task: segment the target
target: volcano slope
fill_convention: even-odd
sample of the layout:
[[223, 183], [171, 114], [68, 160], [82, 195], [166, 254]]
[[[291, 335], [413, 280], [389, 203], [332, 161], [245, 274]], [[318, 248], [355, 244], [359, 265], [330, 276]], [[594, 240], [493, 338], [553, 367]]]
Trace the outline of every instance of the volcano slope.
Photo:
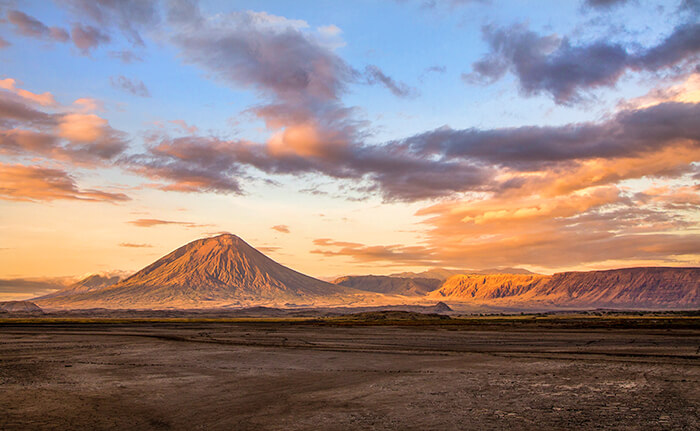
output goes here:
[[232, 306], [263, 305], [275, 306], [351, 304], [358, 301], [367, 302], [380, 297], [379, 295], [329, 283], [301, 274], [274, 261], [257, 250], [235, 235], [225, 234], [214, 237], [196, 240], [181, 247], [127, 278], [113, 285], [100, 289], [66, 295], [36, 299], [37, 304], [45, 308], [71, 308], [75, 309], [98, 308], [122, 309], [191, 308], [208, 308]]

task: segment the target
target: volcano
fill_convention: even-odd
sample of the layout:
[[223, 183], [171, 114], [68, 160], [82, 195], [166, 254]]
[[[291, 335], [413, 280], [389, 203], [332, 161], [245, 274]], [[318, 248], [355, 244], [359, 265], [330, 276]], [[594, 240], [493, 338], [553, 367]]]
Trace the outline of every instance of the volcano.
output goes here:
[[370, 293], [328, 283], [300, 273], [278, 263], [263, 254], [235, 235], [226, 234], [191, 242], [179, 248], [129, 277], [115, 284], [99, 289], [54, 297], [37, 298], [37, 303], [46, 308], [125, 308], [133, 309], [156, 308], [209, 308], [231, 306], [266, 305], [276, 306], [345, 304], [366, 298]]

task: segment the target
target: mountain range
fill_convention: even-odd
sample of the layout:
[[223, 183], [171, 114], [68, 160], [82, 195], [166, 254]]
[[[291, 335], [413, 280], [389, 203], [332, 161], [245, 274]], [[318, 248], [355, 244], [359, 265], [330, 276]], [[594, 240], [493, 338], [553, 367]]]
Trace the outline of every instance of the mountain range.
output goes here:
[[297, 272], [274, 261], [235, 235], [226, 234], [190, 242], [128, 277], [93, 275], [60, 291], [34, 299], [35, 304], [47, 309], [78, 309], [97, 308], [120, 309], [176, 309], [235, 308], [255, 306], [294, 307], [358, 307], [371, 305], [426, 304], [438, 301], [494, 309], [546, 309], [607, 307], [633, 309], [684, 309], [700, 307], [700, 268], [632, 268], [601, 271], [556, 273], [552, 275], [535, 274], [519, 268], [501, 268], [485, 275], [476, 271], [454, 272], [459, 270], [437, 269], [420, 273], [403, 273], [392, 276], [346, 276], [329, 283]]

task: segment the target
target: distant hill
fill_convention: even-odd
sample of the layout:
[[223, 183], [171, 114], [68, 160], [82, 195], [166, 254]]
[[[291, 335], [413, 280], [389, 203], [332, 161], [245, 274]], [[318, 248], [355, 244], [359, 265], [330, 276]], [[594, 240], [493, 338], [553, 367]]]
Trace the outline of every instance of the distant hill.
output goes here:
[[29, 301], [6, 301], [4, 302], [0, 302], [0, 312], [11, 313], [35, 313], [42, 312], [42, 309], [34, 303]]
[[700, 308], [700, 268], [665, 268], [649, 267], [583, 272], [572, 272], [558, 273], [551, 276], [539, 275], [457, 275], [450, 278], [437, 290], [427, 295], [429, 299], [481, 303], [495, 306], [544, 307], [550, 306], [563, 307], [595, 307], [668, 309], [673, 308]]
[[63, 296], [68, 296], [76, 294], [89, 292], [104, 289], [113, 286], [124, 278], [120, 275], [100, 274], [92, 274], [81, 280], [53, 293], [37, 298], [35, 299], [44, 299]]
[[343, 303], [343, 298], [363, 292], [315, 279], [281, 265], [264, 255], [235, 235], [227, 234], [198, 240], [179, 248], [129, 277], [105, 288], [79, 287], [69, 294], [35, 299], [42, 307], [75, 308], [209, 308], [217, 306], [261, 304], [266, 305], [301, 304], [327, 302]]
[[413, 272], [406, 272], [390, 274], [390, 277], [409, 278], [427, 278], [441, 280], [443, 281], [455, 275], [464, 274], [534, 274], [526, 269], [518, 268], [497, 268], [476, 270], [470, 269], [456, 269], [434, 268], [432, 269], [417, 273]]
[[332, 283], [338, 285], [371, 292], [394, 295], [411, 296], [422, 296], [440, 287], [442, 282], [438, 279], [426, 278], [404, 278], [385, 276], [365, 275], [367, 276], [346, 276], [335, 279]]

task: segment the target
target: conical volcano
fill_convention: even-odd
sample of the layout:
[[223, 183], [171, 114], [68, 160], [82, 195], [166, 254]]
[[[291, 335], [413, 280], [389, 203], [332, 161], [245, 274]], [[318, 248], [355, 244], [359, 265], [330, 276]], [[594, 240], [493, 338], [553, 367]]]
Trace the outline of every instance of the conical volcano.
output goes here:
[[226, 234], [198, 240], [179, 248], [117, 284], [100, 290], [56, 298], [49, 298], [38, 301], [45, 307], [90, 308], [207, 308], [220, 306], [253, 305], [315, 304], [340, 302], [341, 297], [358, 293], [353, 289], [334, 285], [299, 273], [272, 260], [235, 235]]

